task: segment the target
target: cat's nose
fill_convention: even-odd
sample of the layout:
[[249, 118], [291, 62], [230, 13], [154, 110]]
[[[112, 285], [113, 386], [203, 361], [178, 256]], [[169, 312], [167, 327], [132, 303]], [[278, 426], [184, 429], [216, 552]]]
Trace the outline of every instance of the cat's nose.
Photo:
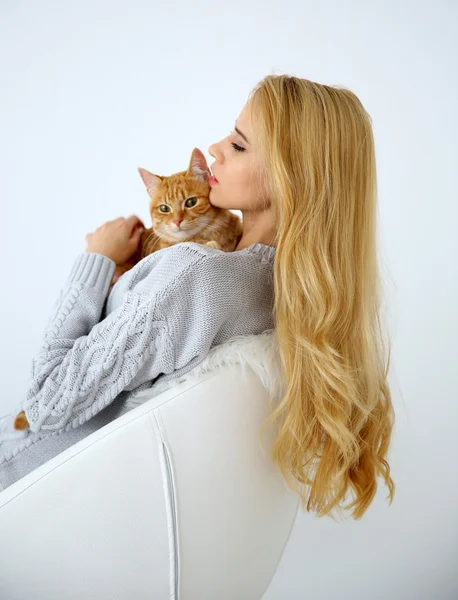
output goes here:
[[182, 221], [182, 219], [178, 219], [174, 220], [171, 222], [175, 223], [178, 227]]

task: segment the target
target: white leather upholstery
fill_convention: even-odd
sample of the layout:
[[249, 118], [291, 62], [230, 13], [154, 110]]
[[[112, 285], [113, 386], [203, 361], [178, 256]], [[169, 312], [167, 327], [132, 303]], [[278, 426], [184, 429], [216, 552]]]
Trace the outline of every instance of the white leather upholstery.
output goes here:
[[[218, 364], [213, 355], [213, 368], [205, 373], [196, 366], [197, 375], [175, 384], [69, 448], [0, 493], [0, 599], [5, 600], [249, 600], [260, 599], [268, 587], [278, 565], [292, 528], [299, 505], [299, 497], [289, 489], [269, 456], [274, 429], [268, 428], [260, 446], [260, 426], [272, 409], [267, 402], [267, 391], [258, 375], [242, 363]], [[218, 349], [218, 356], [224, 356], [224, 345]]]

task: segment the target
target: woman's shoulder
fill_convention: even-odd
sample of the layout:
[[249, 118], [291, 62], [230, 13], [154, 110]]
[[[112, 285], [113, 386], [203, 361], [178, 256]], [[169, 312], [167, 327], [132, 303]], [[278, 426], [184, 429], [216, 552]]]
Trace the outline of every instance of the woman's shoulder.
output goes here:
[[199, 243], [191, 242], [182, 242], [155, 252], [146, 257], [137, 265], [142, 267], [139, 271], [143, 269], [147, 271], [154, 271], [155, 275], [160, 271], [171, 272], [180, 274], [187, 270], [196, 266], [200, 263], [205, 262], [222, 254], [227, 254]]
[[126, 291], [130, 290], [143, 293], [159, 293], [168, 289], [189, 285], [190, 279], [194, 285], [204, 287], [210, 283], [214, 286], [226, 280], [231, 280], [235, 283], [241, 284], [245, 278], [251, 279], [254, 273], [265, 267], [270, 268], [273, 262], [275, 248], [261, 244], [254, 244], [249, 247], [239, 251], [227, 252], [217, 249], [208, 247], [196, 242], [182, 242], [155, 252], [142, 259], [134, 268], [119, 279], [113, 290]]
[[248, 275], [255, 271], [270, 269], [274, 266], [275, 248], [261, 243], [255, 243], [241, 250], [235, 251], [224, 251], [217, 248], [211, 248], [200, 243], [190, 242], [183, 242], [157, 252], [152, 255], [157, 254], [156, 258], [150, 266], [156, 272], [158, 268], [180, 274], [189, 270], [206, 272], [206, 274], [213, 272], [222, 274], [239, 271]]
[[125, 281], [129, 289], [145, 293], [157, 293], [163, 290], [175, 287], [180, 284], [184, 285], [190, 276], [196, 281], [200, 279], [204, 271], [221, 271], [227, 268], [227, 259], [221, 256], [227, 253], [192, 242], [183, 242], [157, 251], [143, 258], [132, 270], [122, 277], [119, 281], [128, 276], [128, 280]]
[[143, 268], [150, 270], [155, 269], [161, 264], [164, 268], [180, 271], [186, 270], [190, 265], [193, 266], [199, 263], [203, 263], [215, 265], [241, 263], [245, 263], [251, 258], [258, 260], [266, 260], [272, 262], [275, 252], [275, 248], [258, 243], [256, 243], [242, 250], [229, 252], [206, 246], [200, 243], [194, 242], [183, 242], [157, 251], [146, 257], [141, 261]]
[[254, 243], [244, 249], [236, 251], [224, 251], [217, 248], [212, 248], [196, 242], [182, 242], [156, 252], [155, 254], [164, 253], [163, 257], [167, 257], [167, 259], [172, 260], [176, 257], [192, 260], [197, 257], [204, 258], [202, 257], [217, 259], [218, 262], [226, 260], [231, 262], [236, 261], [244, 261], [248, 258], [252, 258], [273, 263], [276, 248], [262, 243]]
[[267, 296], [271, 295], [274, 248], [261, 244], [257, 244], [239, 251], [225, 252], [218, 249], [210, 248], [194, 242], [184, 242], [155, 252], [141, 260], [135, 267], [119, 278], [108, 299], [107, 312], [111, 312], [123, 302], [126, 292], [146, 297], [154, 303], [162, 304], [174, 301], [189, 303], [195, 298], [215, 300], [225, 298], [235, 305], [245, 302], [247, 295], [252, 297], [255, 289], [258, 296]]
[[146, 265], [154, 265], [159, 262], [168, 263], [173, 263], [176, 261], [178, 267], [188, 263], [198, 262], [206, 257], [211, 257], [220, 254], [230, 254], [219, 250], [208, 247], [200, 243], [194, 242], [181, 242], [154, 252], [140, 261]]
[[152, 270], [156, 273], [158, 269], [173, 272], [179, 274], [190, 270], [188, 269], [221, 272], [238, 270], [243, 271], [258, 270], [260, 264], [269, 268], [273, 265], [275, 254], [275, 248], [261, 243], [255, 243], [239, 251], [224, 251], [217, 248], [212, 248], [196, 242], [182, 242], [158, 251], [143, 259], [145, 268]]

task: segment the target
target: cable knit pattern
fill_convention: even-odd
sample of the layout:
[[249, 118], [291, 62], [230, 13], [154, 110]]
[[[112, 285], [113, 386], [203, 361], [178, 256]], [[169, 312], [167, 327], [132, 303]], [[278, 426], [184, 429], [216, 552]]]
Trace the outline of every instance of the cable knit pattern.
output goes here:
[[[30, 425], [30, 436], [36, 440], [40, 436], [78, 427], [108, 405], [123, 391], [141, 390], [152, 386], [159, 377], [163, 382], [181, 376], [203, 360], [211, 348], [235, 336], [257, 334], [273, 327], [273, 264], [275, 248], [258, 243], [237, 252], [224, 252], [191, 242], [185, 242], [156, 252], [144, 259], [120, 278], [107, 298], [107, 294], [116, 264], [101, 254], [84, 252], [77, 257], [66, 283], [59, 296], [45, 332], [43, 345], [32, 362], [31, 378], [23, 407]], [[30, 442], [25, 441], [21, 446], [26, 447]]]

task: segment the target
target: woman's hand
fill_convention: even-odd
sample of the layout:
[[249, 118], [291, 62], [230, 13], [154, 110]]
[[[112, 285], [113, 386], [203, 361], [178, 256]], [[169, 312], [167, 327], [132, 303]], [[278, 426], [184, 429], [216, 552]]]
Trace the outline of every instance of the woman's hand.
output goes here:
[[87, 243], [86, 252], [93, 252], [101, 254], [111, 259], [118, 265], [124, 264], [134, 255], [138, 248], [142, 233], [145, 228], [141, 220], [135, 214], [127, 218], [120, 217], [112, 221], [107, 221], [94, 232], [87, 234], [85, 238]]

